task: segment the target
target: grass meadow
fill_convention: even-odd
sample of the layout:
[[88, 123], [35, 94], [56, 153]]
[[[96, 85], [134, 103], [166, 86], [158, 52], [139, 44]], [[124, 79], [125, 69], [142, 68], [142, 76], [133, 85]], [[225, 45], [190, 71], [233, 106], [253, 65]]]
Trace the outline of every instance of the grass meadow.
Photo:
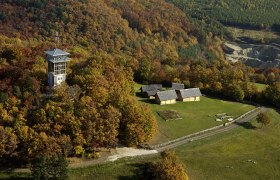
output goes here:
[[258, 41], [269, 40], [279, 40], [280, 38], [279, 34], [276, 33], [268, 30], [254, 30], [244, 29], [233, 27], [227, 27], [228, 31], [230, 31], [235, 39], [237, 39], [243, 37], [247, 37], [254, 40]]
[[256, 86], [259, 92], [261, 92], [265, 90], [268, 85], [264, 84], [256, 83], [254, 83]]
[[270, 110], [269, 115], [272, 119], [271, 124], [264, 128], [260, 129], [260, 125], [253, 121], [252, 125], [256, 127], [255, 129], [247, 129], [243, 127], [233, 130], [221, 135], [217, 135], [200, 141], [195, 142], [190, 145], [181, 146], [176, 149], [177, 154], [187, 167], [188, 173], [192, 179], [198, 180], [207, 179], [225, 179], [229, 180], [242, 179], [250, 180], [267, 179], [280, 179], [280, 138], [279, 140], [280, 132], [280, 116], [275, 110]]

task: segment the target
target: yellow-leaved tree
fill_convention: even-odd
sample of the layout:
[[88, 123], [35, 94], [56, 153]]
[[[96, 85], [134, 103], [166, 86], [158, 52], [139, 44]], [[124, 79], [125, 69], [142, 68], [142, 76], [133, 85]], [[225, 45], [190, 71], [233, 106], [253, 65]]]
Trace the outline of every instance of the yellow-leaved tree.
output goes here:
[[162, 159], [159, 161], [155, 163], [150, 164], [149, 166], [150, 176], [148, 179], [162, 180], [162, 179], [167, 180], [187, 180], [189, 179], [187, 174], [186, 171], [185, 165], [180, 161], [177, 158], [174, 151], [167, 151], [162, 153]]

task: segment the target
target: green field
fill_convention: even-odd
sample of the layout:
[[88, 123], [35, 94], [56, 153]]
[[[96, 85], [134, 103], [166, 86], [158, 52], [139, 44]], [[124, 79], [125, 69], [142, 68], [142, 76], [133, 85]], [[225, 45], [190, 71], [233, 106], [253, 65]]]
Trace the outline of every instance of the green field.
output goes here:
[[[216, 122], [215, 119], [216, 119], [215, 114], [226, 113], [231, 116], [237, 117], [246, 112], [254, 108], [253, 106], [239, 103], [226, 101], [218, 99], [210, 98], [206, 97], [202, 97], [200, 102], [178, 102], [172, 105], [166, 105], [162, 106], [155, 104], [150, 105], [158, 121], [158, 135], [152, 143], [155, 144], [163, 142], [177, 138], [196, 132], [219, 125], [226, 122], [226, 120], [223, 122]], [[162, 110], [173, 110], [179, 112], [181, 115], [182, 119], [174, 121], [166, 121], [159, 116], [156, 112]]]
[[267, 85], [266, 84], [254, 83], [256, 86], [259, 92], [260, 92], [266, 89]]
[[115, 180], [119, 179], [130, 180], [134, 180], [138, 179], [138, 175], [141, 171], [141, 168], [145, 162], [150, 162], [157, 159], [157, 154], [156, 156], [142, 157], [135, 158], [131, 159], [126, 159], [118, 160], [118, 161], [96, 166], [84, 168], [77, 169], [73, 169], [69, 171], [69, 179], [72, 180], [86, 180], [84, 179], [93, 180], [91, 179], [98, 180]]
[[[280, 179], [280, 138], [279, 140], [280, 132], [280, 115], [275, 111], [270, 110], [269, 114], [273, 118], [272, 122], [269, 126], [262, 129], [253, 129], [239, 128], [233, 131], [231, 131], [221, 136], [221, 135], [214, 136], [205, 140], [195, 142], [189, 146], [187, 145], [180, 147], [176, 150], [178, 156], [186, 163], [190, 176], [196, 179], [250, 179], [254, 180], [259, 179]], [[254, 120], [253, 126], [258, 126]], [[252, 162], [247, 161], [252, 159]], [[253, 163], [254, 160], [257, 163]]]

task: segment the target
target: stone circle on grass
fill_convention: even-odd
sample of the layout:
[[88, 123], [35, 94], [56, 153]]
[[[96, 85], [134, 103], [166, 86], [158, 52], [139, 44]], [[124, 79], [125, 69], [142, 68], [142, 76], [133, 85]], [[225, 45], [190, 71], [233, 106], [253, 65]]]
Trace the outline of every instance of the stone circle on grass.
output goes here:
[[176, 111], [172, 110], [160, 110], [162, 111], [157, 111], [158, 115], [163, 119], [166, 121], [177, 120], [182, 119], [182, 117], [180, 113]]

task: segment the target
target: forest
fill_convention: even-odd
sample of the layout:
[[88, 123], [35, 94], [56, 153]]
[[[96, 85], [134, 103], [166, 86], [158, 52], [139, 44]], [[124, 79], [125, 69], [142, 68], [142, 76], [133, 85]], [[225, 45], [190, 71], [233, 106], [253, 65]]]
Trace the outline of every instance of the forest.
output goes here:
[[[0, 142], [0, 155], [1, 165], [12, 165], [16, 162], [22, 162], [16, 165], [24, 165], [36, 157], [73, 156], [94, 158], [98, 156], [98, 149], [102, 147], [113, 148], [119, 143], [129, 146], [135, 146], [149, 142], [156, 135], [157, 125], [154, 115], [149, 108], [140, 104], [134, 97], [134, 81], [141, 83], [159, 83], [182, 82], [188, 87], [199, 87], [203, 92], [229, 99], [239, 101], [255, 99], [260, 101], [264, 98], [269, 98], [280, 93], [280, 88], [273, 84], [280, 79], [279, 70], [262, 71], [247, 67], [240, 63], [232, 64], [224, 60], [222, 48], [222, 36], [200, 28], [181, 10], [175, 6], [162, 0], [147, 1], [143, 0], [136, 1], [128, 0], [121, 1], [75, 0], [21, 0], [17, 1], [5, 0], [0, 2]], [[58, 88], [52, 93], [47, 83], [47, 64], [45, 60], [44, 51], [55, 47], [66, 49], [71, 55], [71, 61], [68, 67], [67, 82]], [[250, 81], [265, 82], [272, 85], [265, 93], [260, 93]], [[58, 31], [61, 38], [59, 45], [55, 41], [55, 35]], [[280, 100], [273, 98], [272, 103], [279, 107]]]
[[171, 3], [172, 3], [181, 9], [189, 16], [195, 20], [200, 27], [212, 32], [216, 34], [221, 34], [230, 37], [230, 33], [225, 30], [220, 23], [231, 26], [253, 29], [272, 29], [279, 32], [280, 30], [280, 20], [277, 15], [280, 14], [280, 5], [278, 0], [198, 0], [166, 0]]

